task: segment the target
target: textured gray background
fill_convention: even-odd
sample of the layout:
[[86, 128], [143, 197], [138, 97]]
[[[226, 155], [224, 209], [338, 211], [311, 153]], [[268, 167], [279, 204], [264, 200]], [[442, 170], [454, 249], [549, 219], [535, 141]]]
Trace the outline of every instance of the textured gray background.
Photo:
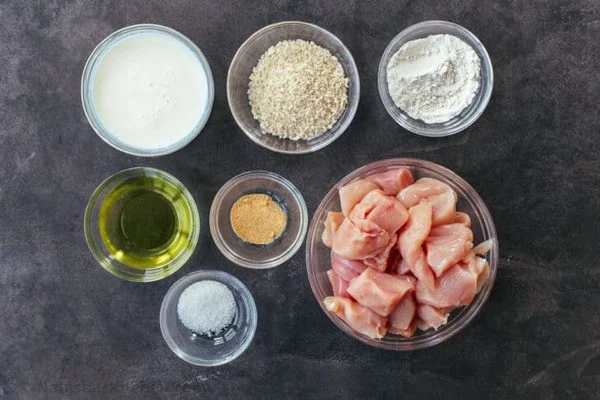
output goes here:
[[[247, 4], [242, 1], [93, 1], [2, 1], [0, 10], [0, 398], [204, 397], [351, 398], [388, 395], [398, 398], [598, 398], [600, 394], [600, 267], [598, 261], [600, 201], [600, 4], [597, 0], [549, 1], [405, 1], [278, 1]], [[456, 171], [476, 188], [490, 208], [500, 235], [501, 260], [497, 282], [487, 305], [467, 329], [448, 342], [431, 349], [409, 353], [386, 352], [365, 346], [341, 334], [321, 311], [311, 293], [305, 271], [303, 249], [286, 265], [270, 271], [248, 271], [225, 261], [207, 235], [206, 210], [219, 187], [234, 174], [260, 167], [285, 175], [300, 188], [312, 213], [328, 189], [348, 172], [370, 161], [403, 155], [435, 161]], [[336, 33], [354, 54], [361, 76], [362, 92], [358, 113], [349, 130], [331, 146], [315, 154], [293, 157], [268, 152], [249, 141], [236, 126], [226, 105], [225, 74], [236, 49], [248, 36], [268, 23], [297, 18], [318, 24]], [[213, 69], [216, 91], [214, 109], [205, 129], [196, 140], [176, 154], [149, 160], [121, 154], [101, 141], [86, 123], [80, 104], [80, 75], [87, 56], [99, 41], [119, 27], [142, 22], [160, 23], [181, 31], [199, 45]], [[203, 211], [205, 234], [192, 260], [171, 278], [155, 284], [131, 284], [112, 277], [96, 265], [83, 239], [82, 216], [88, 198], [102, 178], [131, 166], [155, 166], [174, 174], [188, 186]], [[453, 137], [436, 140], [419, 137], [400, 129], [385, 112], [377, 93], [376, 72], [380, 56], [391, 38], [409, 25], [432, 18], [454, 21], [473, 31], [489, 49], [497, 79], [487, 112], [472, 127]], [[205, 267], [226, 270], [243, 280], [255, 295], [260, 317], [256, 338], [245, 354], [230, 365], [209, 369], [191, 366], [178, 359], [163, 342], [158, 325], [159, 305], [170, 284], [187, 273]]]

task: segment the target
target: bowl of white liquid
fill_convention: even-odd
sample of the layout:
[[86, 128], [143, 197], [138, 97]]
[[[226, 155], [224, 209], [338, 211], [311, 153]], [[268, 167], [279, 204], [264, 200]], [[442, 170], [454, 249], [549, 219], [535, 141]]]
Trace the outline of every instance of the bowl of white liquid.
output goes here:
[[189, 39], [180, 33], [167, 27], [151, 24], [141, 24], [123, 28], [106, 37], [93, 51], [85, 65], [82, 78], [81, 93], [84, 112], [94, 131], [107, 143], [120, 151], [137, 156], [158, 156], [175, 152], [190, 143], [201, 131], [209, 118], [214, 98], [214, 85], [211, 71], [206, 59], [198, 47]]

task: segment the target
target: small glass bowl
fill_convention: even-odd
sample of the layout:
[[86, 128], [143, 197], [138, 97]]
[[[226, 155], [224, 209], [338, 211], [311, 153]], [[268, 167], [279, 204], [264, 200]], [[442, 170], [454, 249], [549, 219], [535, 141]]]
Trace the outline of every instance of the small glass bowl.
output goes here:
[[[184, 147], [196, 138], [207, 122], [211, 112], [214, 98], [214, 83], [210, 67], [205, 57], [198, 47], [188, 38], [179, 32], [168, 27], [154, 24], [139, 24], [122, 28], [114, 32], [107, 37], [93, 50], [86, 63], [83, 72], [81, 84], [81, 97], [84, 112], [89, 123], [101, 139], [114, 148], [125, 153], [137, 156], [150, 157], [170, 154]], [[158, 33], [176, 39], [192, 51], [196, 56], [206, 75], [208, 99], [203, 113], [198, 116], [198, 121], [195, 127], [181, 140], [166, 147], [157, 149], [136, 148], [124, 143], [109, 132], [103, 125], [95, 110], [93, 96], [93, 86], [95, 76], [99, 63], [107, 52], [122, 39], [135, 35], [147, 33]]]
[[[378, 72], [378, 86], [381, 99], [390, 116], [402, 127], [416, 134], [431, 137], [441, 137], [455, 134], [465, 129], [475, 122], [483, 112], [487, 106], [491, 97], [493, 86], [493, 70], [490, 58], [484, 46], [475, 35], [462, 26], [447, 21], [426, 21], [411, 26], [398, 34], [386, 48], [380, 61]], [[470, 105], [463, 110], [460, 114], [448, 121], [443, 123], [428, 124], [421, 120], [413, 119], [395, 104], [389, 92], [387, 80], [387, 65], [394, 54], [407, 42], [437, 34], [447, 34], [455, 36], [471, 46], [477, 54], [481, 61], [480, 84], [479, 89]]]
[[[200, 232], [200, 216], [195, 201], [185, 186], [177, 179], [168, 173], [154, 168], [138, 167], [121, 171], [104, 180], [96, 189], [92, 195], [86, 207], [84, 218], [84, 231], [87, 244], [93, 256], [105, 270], [122, 279], [137, 282], [153, 282], [168, 277], [182, 267], [192, 255], [196, 247]], [[99, 224], [99, 216], [103, 202], [111, 191], [124, 182], [137, 177], [157, 177], [168, 182], [180, 191], [179, 195], [185, 200], [187, 207], [191, 212], [191, 220], [188, 225], [190, 229], [188, 246], [182, 250], [171, 262], [164, 266], [150, 269], [139, 269], [119, 262], [106, 247], [102, 239]]]
[[[404, 158], [377, 161], [364, 166], [349, 174], [336, 184], [323, 199], [314, 215], [310, 225], [306, 248], [306, 266], [309, 280], [314, 296], [323, 310], [338, 328], [351, 337], [369, 345], [388, 350], [405, 351], [430, 347], [445, 341], [457, 334], [468, 325], [481, 309], [490, 295], [497, 273], [499, 255], [498, 240], [495, 227], [491, 216], [482, 199], [470, 185], [456, 174], [448, 169], [428, 161]], [[487, 240], [492, 240], [494, 244], [492, 250], [485, 256], [490, 266], [490, 277], [470, 304], [464, 307], [456, 309], [449, 315], [448, 322], [437, 330], [417, 331], [413, 337], [407, 338], [389, 334], [378, 341], [354, 330], [340, 318], [326, 309], [323, 301], [325, 297], [333, 295], [331, 285], [325, 272], [330, 269], [331, 250], [323, 244], [321, 238], [328, 211], [340, 211], [339, 188], [353, 181], [377, 173], [401, 167], [408, 168], [416, 179], [424, 177], [431, 177], [446, 183], [456, 191], [458, 199], [457, 210], [467, 213], [471, 219], [473, 235], [475, 245]]]
[[[265, 171], [253, 171], [240, 174], [228, 181], [217, 193], [212, 204], [209, 218], [211, 234], [216, 245], [226, 258], [243, 267], [254, 269], [266, 269], [275, 267], [283, 263], [293, 256], [301, 246], [307, 231], [308, 223], [308, 213], [303, 197], [296, 187], [286, 179], [276, 174]], [[234, 232], [230, 222], [230, 211], [234, 203], [242, 196], [253, 193], [263, 193], [268, 194], [275, 199], [287, 214], [287, 225], [282, 235], [272, 243], [265, 245], [255, 245], [244, 242]]]
[[[236, 53], [231, 63], [227, 77], [227, 96], [230, 109], [237, 124], [248, 137], [256, 143], [275, 152], [291, 154], [299, 154], [313, 152], [325, 147], [334, 141], [348, 128], [357, 110], [360, 94], [360, 81], [357, 67], [351, 53], [337, 37], [328, 31], [320, 27], [309, 23], [294, 21], [275, 23], [265, 27], [255, 33], [242, 44]], [[271, 47], [284, 40], [294, 40], [299, 39], [313, 42], [331, 52], [338, 60], [342, 66], [349, 81], [347, 107], [333, 127], [329, 130], [308, 140], [301, 140], [297, 141], [280, 138], [265, 132], [252, 114], [247, 93], [250, 75], [262, 55]]]
[[[248, 347], [252, 341], [257, 327], [257, 309], [252, 295], [246, 286], [239, 280], [226, 272], [211, 270], [199, 270], [186, 275], [173, 284], [164, 297], [160, 312], [160, 325], [162, 336], [171, 350], [179, 357], [189, 363], [200, 366], [211, 367], [225, 364], [239, 357]], [[187, 328], [179, 319], [177, 308], [180, 296], [184, 290], [194, 283], [206, 280], [217, 281], [227, 286], [233, 294], [236, 304], [236, 312], [232, 323], [218, 336], [209, 337], [197, 334]]]

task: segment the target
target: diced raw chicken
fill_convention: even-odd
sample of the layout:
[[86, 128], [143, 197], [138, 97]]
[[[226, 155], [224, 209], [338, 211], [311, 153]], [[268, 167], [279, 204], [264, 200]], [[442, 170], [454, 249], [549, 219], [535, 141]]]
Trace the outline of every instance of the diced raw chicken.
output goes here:
[[448, 270], [439, 278], [436, 281], [435, 288], [430, 288], [421, 281], [416, 284], [416, 296], [417, 302], [430, 305], [438, 308], [457, 307], [469, 304], [476, 295], [478, 275], [469, 266], [459, 263]]
[[429, 234], [431, 228], [432, 214], [432, 206], [428, 203], [421, 203], [410, 208], [408, 221], [402, 229], [398, 241], [398, 247], [402, 257], [414, 275], [431, 289], [434, 285], [434, 275], [427, 263], [422, 247], [423, 243]]
[[454, 218], [453, 223], [461, 223], [470, 228], [471, 226], [471, 219], [469, 215], [465, 213], [461, 212], [455, 212], [454, 214]]
[[351, 281], [347, 291], [356, 301], [372, 310], [383, 317], [389, 315], [407, 293], [414, 290], [414, 286], [406, 279], [401, 279], [400, 277], [376, 271], [372, 268], [367, 268], [363, 273]]
[[326, 219], [324, 223], [325, 227], [322, 236], [322, 240], [325, 245], [329, 247], [332, 245], [331, 241], [333, 233], [335, 233], [343, 221], [345, 216], [342, 213], [329, 211], [327, 215]]
[[332, 270], [328, 270], [327, 273], [330, 282], [332, 286], [334, 296], [344, 297], [347, 298], [351, 298], [350, 294], [346, 291], [349, 285], [349, 282], [343, 279]]
[[412, 336], [414, 329], [410, 330], [416, 311], [416, 305], [413, 294], [406, 296], [390, 314], [388, 317], [388, 331], [391, 333], [408, 337]]
[[476, 292], [479, 293], [479, 292], [483, 286], [488, 280], [490, 276], [490, 272], [491, 274], [489, 263], [485, 260], [483, 260], [484, 264], [481, 272], [478, 276], [477, 283], [477, 287]]
[[362, 273], [367, 267], [362, 261], [358, 260], [347, 260], [332, 252], [331, 257], [331, 265], [334, 272], [342, 279], [349, 282], [356, 277]]
[[448, 316], [449, 314], [447, 309], [443, 309], [437, 308], [424, 304], [419, 304], [416, 310], [416, 313], [418, 317], [418, 328], [422, 330], [426, 330], [432, 328], [436, 330], [441, 326], [447, 323]]
[[404, 168], [399, 168], [371, 175], [365, 179], [374, 183], [388, 195], [395, 196], [403, 189], [409, 185], [413, 184], [414, 180], [410, 171]]
[[329, 311], [334, 313], [348, 324], [353, 329], [371, 338], [379, 339], [386, 335], [386, 324], [387, 318], [376, 314], [368, 308], [347, 298], [331, 296], [324, 299], [325, 306]]
[[391, 239], [390, 235], [385, 231], [369, 220], [362, 220], [355, 223], [346, 218], [335, 232], [331, 236], [331, 246], [334, 252], [345, 259], [352, 260], [362, 260], [368, 258], [374, 257], [387, 247]]
[[425, 241], [425, 245], [427, 253], [427, 262], [438, 278], [449, 268], [456, 264], [461, 260], [469, 253], [473, 246], [473, 235], [471, 229], [460, 223], [453, 223], [455, 224], [442, 225], [432, 228], [428, 236]]
[[432, 223], [433, 226], [449, 223], [453, 222], [456, 209], [457, 196], [453, 189], [448, 185], [438, 180], [431, 178], [421, 178], [413, 184], [405, 188], [397, 195], [397, 199], [407, 208], [414, 206], [423, 201], [431, 204], [433, 210]]
[[408, 266], [408, 265], [404, 259], [401, 259], [401, 260], [396, 271], [398, 275], [404, 275], [411, 272], [409, 267]]
[[408, 218], [408, 213], [405, 207], [397, 200], [394, 197], [388, 196], [380, 189], [369, 191], [363, 198], [353, 209], [348, 218], [355, 223], [361, 220], [369, 220], [376, 224], [382, 229], [386, 231], [391, 235], [397, 232], [404, 224]]
[[343, 215], [348, 216], [356, 204], [360, 202], [367, 193], [378, 188], [376, 184], [370, 181], [362, 179], [359, 179], [344, 186], [339, 189], [340, 202]]
[[364, 259], [363, 261], [366, 266], [371, 267], [380, 272], [386, 271], [390, 259], [390, 255], [392, 250], [395, 246], [397, 241], [397, 235], [394, 234], [390, 240], [386, 248], [381, 251], [380, 253], [373, 257]]
[[494, 240], [493, 239], [489, 239], [479, 244], [473, 248], [473, 252], [477, 255], [484, 256], [493, 248], [494, 244]]
[[477, 287], [476, 292], [478, 293], [489, 278], [490, 274], [490, 269], [489, 264], [486, 259], [481, 257], [477, 256], [475, 252], [471, 251], [461, 262], [469, 267], [477, 276]]

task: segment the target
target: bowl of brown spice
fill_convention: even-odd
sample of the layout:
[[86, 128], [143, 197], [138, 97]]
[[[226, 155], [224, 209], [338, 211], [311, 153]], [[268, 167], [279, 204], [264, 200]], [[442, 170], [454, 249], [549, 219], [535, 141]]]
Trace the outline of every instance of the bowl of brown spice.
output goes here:
[[223, 185], [216, 195], [211, 206], [209, 221], [211, 234], [216, 245], [226, 258], [241, 266], [254, 269], [263, 269], [272, 268], [283, 263], [293, 256], [301, 246], [307, 231], [308, 223], [308, 212], [302, 195], [292, 183], [279, 175], [265, 171], [250, 171], [236, 176]]

